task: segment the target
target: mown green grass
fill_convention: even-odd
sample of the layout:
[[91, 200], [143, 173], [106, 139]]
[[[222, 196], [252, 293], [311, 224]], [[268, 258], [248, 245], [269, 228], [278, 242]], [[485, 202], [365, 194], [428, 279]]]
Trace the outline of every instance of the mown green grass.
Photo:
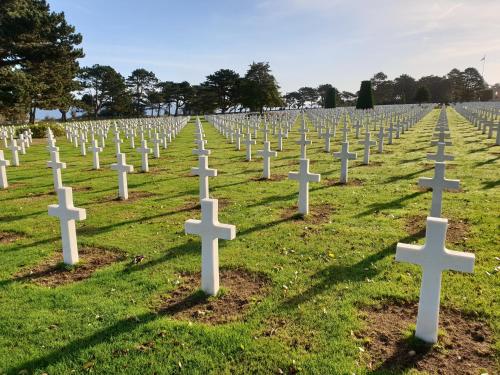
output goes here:
[[[318, 225], [282, 219], [283, 210], [296, 204], [298, 185], [293, 181], [262, 182], [253, 180], [261, 175], [262, 163], [257, 157], [250, 163], [244, 161], [244, 150], [237, 152], [208, 122], [203, 124], [212, 154], [209, 159], [210, 167], [218, 169], [218, 177], [210, 179], [211, 197], [229, 199], [229, 206], [220, 210], [220, 222], [237, 225], [237, 239], [220, 243], [220, 262], [223, 267], [243, 267], [269, 275], [272, 291], [239, 322], [218, 326], [190, 323], [155, 314], [153, 308], [160, 295], [174, 289], [180, 271], [200, 271], [200, 245], [198, 237], [183, 235], [184, 220], [200, 216], [182, 209], [187, 202], [198, 199], [198, 178], [185, 176], [197, 162], [192, 153], [194, 124], [190, 122], [159, 160], [150, 159], [150, 168], [157, 173], [129, 175], [129, 192], [151, 192], [155, 195], [132, 202], [109, 201], [117, 195], [117, 177], [108, 167], [114, 160], [114, 148], [110, 138], [101, 159], [102, 171], [92, 171], [91, 155], [84, 157], [62, 137], [58, 140], [62, 158], [69, 166], [63, 173], [64, 185], [92, 189], [74, 193], [75, 206], [87, 209], [87, 220], [77, 224], [79, 244], [116, 248], [130, 255], [127, 260], [100, 270], [85, 281], [50, 289], [24, 281], [13, 281], [13, 275], [25, 267], [35, 266], [60, 250], [59, 223], [47, 215], [47, 205], [57, 202], [54, 195], [43, 195], [52, 191], [52, 172], [46, 168], [47, 153], [44, 141], [38, 141], [21, 160], [21, 167], [7, 169], [12, 189], [0, 192], [0, 230], [22, 232], [26, 237], [13, 243], [0, 245], [0, 373], [45, 372], [52, 374], [85, 373], [186, 373], [191, 374], [274, 373], [295, 368], [307, 373], [329, 374], [370, 373], [360, 362], [360, 344], [351, 333], [364, 327], [359, 315], [361, 307], [388, 299], [417, 300], [421, 273], [418, 267], [394, 262], [396, 242], [418, 242], [405, 231], [405, 217], [429, 213], [431, 193], [417, 190], [417, 177], [432, 175], [431, 165], [425, 158], [439, 111], [435, 110], [393, 145], [385, 147], [387, 154], [377, 155], [374, 148], [371, 160], [382, 165], [362, 166], [361, 147], [351, 138], [351, 148], [358, 151], [358, 161], [351, 163], [350, 178], [363, 180], [363, 185], [346, 187], [311, 184], [310, 204], [331, 204], [334, 208], [327, 223]], [[444, 218], [469, 221], [470, 233], [451, 249], [476, 253], [475, 274], [444, 273], [441, 304], [476, 314], [491, 325], [498, 342], [500, 325], [498, 257], [499, 149], [450, 108], [448, 113], [454, 146], [448, 149], [457, 158], [445, 175], [462, 180], [462, 193], [444, 193]], [[338, 180], [340, 163], [323, 151], [323, 142], [313, 135], [313, 145], [308, 148], [312, 172]], [[272, 174], [283, 174], [298, 170], [297, 126], [277, 158], [272, 161]], [[126, 142], [121, 149], [127, 153], [127, 160], [139, 170], [140, 158]], [[287, 322], [274, 336], [262, 335], [277, 319]], [[131, 267], [131, 257], [141, 254], [147, 258], [141, 263]], [[339, 150], [339, 133], [331, 149]]]

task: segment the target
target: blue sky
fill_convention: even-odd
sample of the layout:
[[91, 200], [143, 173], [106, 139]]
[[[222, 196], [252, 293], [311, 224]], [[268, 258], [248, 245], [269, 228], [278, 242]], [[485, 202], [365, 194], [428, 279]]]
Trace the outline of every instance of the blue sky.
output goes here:
[[444, 75], [454, 67], [461, 69], [474, 65], [481, 73], [482, 65], [480, 59], [486, 54], [485, 78], [488, 83], [500, 82], [500, 0], [432, 1], [385, 0], [369, 1], [319, 0], [207, 0], [203, 1], [135, 0], [48, 0], [53, 10], [65, 12], [67, 18], [84, 37], [83, 46], [86, 56], [81, 62], [82, 66], [99, 63], [112, 66], [126, 77], [133, 69], [141, 67], [154, 71], [161, 80], [202, 82], [207, 75], [221, 68], [230, 68], [243, 75], [251, 61], [268, 61], [283, 92], [295, 90], [302, 86], [315, 86], [329, 82], [341, 90], [357, 91], [361, 80], [368, 79], [376, 72], [383, 71], [391, 78], [406, 72], [416, 78], [431, 74]]

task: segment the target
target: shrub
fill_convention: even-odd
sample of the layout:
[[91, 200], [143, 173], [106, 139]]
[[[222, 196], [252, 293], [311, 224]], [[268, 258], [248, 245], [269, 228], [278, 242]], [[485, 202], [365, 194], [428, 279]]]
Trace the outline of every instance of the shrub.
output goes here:
[[65, 130], [62, 126], [55, 123], [43, 123], [39, 124], [32, 125], [19, 127], [16, 131], [16, 136], [29, 129], [33, 132], [33, 138], [45, 138], [47, 135], [47, 129], [50, 127], [55, 137], [63, 136], [65, 134]]
[[336, 108], [336, 98], [337, 92], [335, 88], [329, 88], [326, 94], [325, 101], [325, 108]]
[[362, 81], [356, 106], [357, 109], [371, 109], [375, 106], [374, 105], [373, 93], [371, 85], [371, 81]]

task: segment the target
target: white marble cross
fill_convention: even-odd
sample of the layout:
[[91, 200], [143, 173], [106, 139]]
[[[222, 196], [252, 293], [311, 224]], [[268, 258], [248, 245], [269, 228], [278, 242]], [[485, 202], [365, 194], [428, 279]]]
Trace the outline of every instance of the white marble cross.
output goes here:
[[270, 177], [270, 161], [271, 157], [277, 157], [277, 152], [270, 149], [270, 143], [271, 142], [268, 141], [264, 142], [264, 149], [257, 152], [258, 155], [263, 157], [263, 178], [265, 179], [269, 179]]
[[103, 151], [102, 147], [100, 147], [98, 146], [98, 142], [95, 138], [92, 142], [92, 146], [88, 148], [93, 154], [93, 169], [95, 170], [99, 170], [100, 168], [100, 162], [99, 153]]
[[445, 151], [446, 143], [442, 142], [438, 142], [437, 145], [437, 150], [436, 154], [427, 154], [427, 159], [429, 160], [433, 160], [437, 162], [451, 161], [454, 160], [454, 156], [446, 154], [445, 155]]
[[141, 147], [135, 150], [141, 154], [141, 169], [144, 173], [149, 171], [149, 167], [148, 154], [152, 152], [151, 148], [147, 148], [147, 140], [143, 139], [141, 142]]
[[365, 134], [364, 140], [360, 141], [357, 143], [364, 146], [364, 153], [363, 162], [364, 166], [369, 164], [370, 152], [370, 146], [374, 146], [378, 143], [376, 141], [372, 141], [371, 138], [371, 133], [367, 130]]
[[203, 155], [207, 156], [211, 154], [211, 150], [207, 149], [205, 149], [205, 145], [206, 141], [204, 140], [196, 140], [195, 143], [197, 143], [198, 147], [198, 148], [193, 150], [192, 153], [199, 156]]
[[427, 187], [432, 189], [432, 196], [431, 211], [430, 216], [439, 218], [441, 216], [443, 191], [446, 189], [452, 189], [457, 190], [460, 186], [459, 180], [451, 180], [445, 178], [445, 162], [436, 162], [434, 170], [434, 178], [419, 178], [419, 186], [423, 187]]
[[247, 161], [251, 161], [252, 159], [252, 145], [255, 145], [257, 141], [253, 140], [250, 132], [247, 132], [246, 135], [244, 142], [244, 143], [246, 146], [246, 159]]
[[153, 142], [153, 152], [154, 158], [160, 158], [160, 145], [162, 142], [162, 140], [160, 140], [159, 135], [156, 131], [154, 134], [152, 144]]
[[301, 154], [300, 158], [303, 159], [307, 158], [306, 157], [306, 149], [307, 145], [311, 145], [312, 143], [312, 141], [311, 140], [307, 140], [307, 133], [301, 133], [301, 137], [299, 141], [296, 141], [296, 144], [300, 145], [301, 150]]
[[120, 134], [119, 130], [115, 130], [115, 134], [113, 140], [115, 144], [115, 148], [116, 154], [122, 153], [121, 152], [121, 145], [123, 142], [124, 141], [120, 138]]
[[241, 142], [242, 134], [239, 128], [239, 126], [234, 133], [236, 141], [236, 150], [239, 151], [241, 150]]
[[134, 168], [132, 165], [126, 165], [126, 156], [124, 153], [120, 153], [116, 155], [117, 157], [117, 163], [112, 164], [110, 169], [117, 171], [118, 175], [119, 194], [119, 198], [123, 200], [128, 200], [128, 186], [127, 173], [133, 172]]
[[48, 205], [48, 212], [49, 216], [54, 216], [60, 219], [61, 234], [63, 249], [63, 259], [65, 264], [73, 265], [79, 262], [78, 252], [75, 220], [86, 220], [86, 209], [75, 208], [73, 202], [73, 197], [72, 188], [68, 187], [61, 187], [57, 192], [59, 203], [58, 205]]
[[199, 162], [198, 167], [191, 168], [191, 174], [199, 176], [199, 190], [200, 200], [207, 199], [209, 198], [209, 182], [208, 177], [213, 177], [217, 176], [217, 170], [215, 169], [208, 168], [208, 156], [199, 156]]
[[10, 166], [10, 162], [9, 160], [5, 160], [4, 155], [4, 151], [0, 149], [0, 187], [1, 189], [5, 189], [8, 187], [8, 183], [6, 169], [7, 166]]
[[82, 156], [86, 156], [86, 139], [85, 134], [82, 130], [80, 133], [80, 151]]
[[387, 134], [384, 129], [383, 125], [381, 125], [379, 129], [379, 131], [377, 135], [378, 139], [378, 153], [383, 153], [384, 139], [384, 138]]
[[349, 142], [342, 142], [342, 148], [340, 152], [337, 152], [332, 155], [336, 158], [337, 158], [341, 160], [341, 170], [340, 183], [344, 184], [348, 182], [348, 161], [350, 160], [354, 160], [358, 157], [356, 153], [349, 152]]
[[321, 174], [316, 174], [310, 173], [309, 168], [309, 159], [299, 159], [300, 164], [300, 168], [299, 172], [289, 172], [288, 177], [290, 179], [299, 181], [299, 188], [298, 209], [299, 213], [306, 216], [309, 212], [309, 182], [320, 182]]
[[17, 141], [16, 139], [12, 139], [11, 142], [11, 144], [9, 148], [12, 154], [12, 166], [16, 166], [16, 167], [20, 165], [19, 160], [19, 152], [21, 149], [21, 147], [17, 145]]
[[132, 127], [130, 127], [127, 132], [127, 136], [130, 141], [130, 146], [133, 150], [135, 147], [135, 129]]
[[305, 113], [303, 112], [302, 112], [301, 121], [301, 127], [299, 128], [299, 132], [302, 133], [306, 133], [310, 130], [306, 127], [305, 117]]
[[47, 162], [47, 166], [52, 169], [53, 175], [54, 187], [56, 192], [58, 191], [57, 190], [63, 187], [62, 180], [61, 170], [66, 168], [66, 163], [62, 162], [60, 162], [58, 149], [56, 146], [56, 150], [55, 150], [51, 152], [50, 151], [51, 161]]
[[323, 137], [325, 141], [324, 150], [325, 152], [330, 153], [331, 149], [331, 145], [330, 143], [333, 136], [333, 134], [329, 126], [328, 127], [327, 125], [326, 130], [323, 134]]
[[190, 219], [185, 222], [185, 230], [186, 234], [193, 234], [201, 236], [202, 250], [202, 261], [201, 284], [201, 289], [208, 295], [216, 295], [219, 290], [219, 266], [218, 239], [233, 240], [236, 235], [236, 226], [227, 224], [221, 224], [218, 219], [218, 201], [215, 199], [203, 199], [201, 202], [201, 220], [196, 220]]
[[429, 343], [436, 343], [438, 339], [438, 328], [439, 318], [440, 296], [442, 273], [445, 270], [449, 270], [472, 273], [473, 271], [475, 256], [471, 253], [459, 252], [446, 249], [445, 243], [448, 220], [434, 217], [427, 217], [426, 241], [424, 246], [399, 243], [397, 244], [396, 261], [413, 263], [421, 266], [423, 270], [418, 310], [417, 322], [415, 336]]
[[280, 127], [279, 127], [277, 136], [278, 140], [278, 144], [277, 149], [279, 151], [283, 151], [283, 140], [284, 136], [283, 129]]
[[20, 134], [19, 137], [19, 143], [20, 151], [21, 155], [25, 155], [26, 153], [26, 143], [25, 139], [24, 134]]

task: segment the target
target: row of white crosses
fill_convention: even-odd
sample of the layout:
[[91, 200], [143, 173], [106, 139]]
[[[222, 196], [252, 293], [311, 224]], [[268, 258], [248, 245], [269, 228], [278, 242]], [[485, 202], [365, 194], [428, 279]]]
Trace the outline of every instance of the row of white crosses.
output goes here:
[[455, 110], [470, 122], [472, 126], [475, 126], [477, 130], [484, 134], [487, 132], [487, 139], [493, 139], [493, 133], [496, 131], [495, 145], [500, 145], [500, 104], [497, 102], [479, 102], [477, 103], [464, 103], [454, 106]]
[[441, 284], [442, 272], [446, 270], [465, 272], [473, 272], [475, 258], [474, 254], [448, 250], [445, 246], [445, 242], [448, 223], [447, 219], [441, 218], [442, 194], [445, 189], [459, 189], [459, 180], [449, 180], [444, 177], [445, 167], [445, 161], [453, 160], [453, 156], [445, 154], [445, 146], [451, 145], [451, 141], [441, 141], [448, 138], [448, 123], [446, 117], [446, 107], [443, 107], [434, 134], [438, 139], [430, 144], [438, 146], [436, 154], [428, 154], [427, 159], [435, 161], [435, 173], [433, 178], [419, 178], [419, 185], [432, 188], [432, 199], [431, 212], [426, 224], [426, 237], [424, 246], [399, 243], [397, 244], [396, 260], [420, 265], [423, 271], [420, 292], [415, 336], [429, 343], [434, 343], [438, 341], [438, 332]]
[[56, 140], [49, 127], [47, 135], [48, 139], [48, 144], [47, 148], [50, 154], [51, 160], [46, 164], [53, 172], [54, 188], [58, 198], [58, 204], [48, 205], [48, 212], [49, 216], [59, 217], [63, 252], [63, 260], [65, 264], [72, 265], [78, 263], [79, 259], [76, 231], [76, 221], [86, 220], [86, 210], [81, 208], [74, 208], [72, 187], [63, 187], [61, 170], [66, 168], [66, 163], [60, 162], [59, 153], [59, 149], [56, 145]]
[[192, 168], [191, 173], [199, 176], [201, 212], [201, 220], [190, 219], [185, 222], [185, 230], [186, 234], [195, 234], [201, 237], [201, 254], [202, 261], [201, 270], [201, 289], [208, 295], [216, 295], [220, 289], [218, 239], [233, 240], [236, 235], [236, 227], [232, 225], [220, 223], [218, 217], [218, 200], [209, 198], [209, 190], [208, 177], [213, 177], [217, 176], [217, 170], [208, 168], [208, 156], [211, 151], [204, 148], [205, 142], [203, 128], [198, 117], [196, 121], [195, 141], [198, 147], [192, 152], [197, 155], [199, 161], [198, 168]]
[[[16, 131], [15, 127], [2, 127], [0, 130], [0, 137], [3, 141], [3, 147], [10, 150], [12, 158], [12, 161], [5, 159], [5, 155], [3, 150], [0, 150], [0, 189], [7, 189], [9, 185], [7, 175], [7, 167], [10, 166], [18, 167], [20, 164], [19, 154], [26, 155], [26, 149], [30, 147], [33, 141], [31, 129], [25, 130], [19, 134], [19, 146], [15, 138]], [[10, 145], [8, 144], [10, 139]]]

